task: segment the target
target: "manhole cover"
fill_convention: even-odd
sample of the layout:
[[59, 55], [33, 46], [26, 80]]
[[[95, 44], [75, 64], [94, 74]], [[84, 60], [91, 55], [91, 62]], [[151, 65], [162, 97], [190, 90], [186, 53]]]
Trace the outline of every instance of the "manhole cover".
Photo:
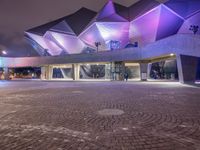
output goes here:
[[98, 111], [98, 114], [106, 116], [116, 115], [120, 115], [124, 114], [124, 111], [123, 110], [115, 109], [105, 109]]
[[84, 92], [82, 91], [72, 91], [73, 94], [82, 94]]

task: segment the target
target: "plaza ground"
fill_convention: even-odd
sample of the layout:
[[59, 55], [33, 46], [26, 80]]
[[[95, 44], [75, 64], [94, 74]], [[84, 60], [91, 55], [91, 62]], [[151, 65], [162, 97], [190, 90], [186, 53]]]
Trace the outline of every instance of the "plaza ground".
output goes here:
[[200, 88], [193, 86], [183, 85], [176, 82], [51, 82], [29, 81], [12, 81], [10, 82], [0, 82], [0, 149], [5, 150], [23, 150], [27, 149], [50, 150], [200, 150]]

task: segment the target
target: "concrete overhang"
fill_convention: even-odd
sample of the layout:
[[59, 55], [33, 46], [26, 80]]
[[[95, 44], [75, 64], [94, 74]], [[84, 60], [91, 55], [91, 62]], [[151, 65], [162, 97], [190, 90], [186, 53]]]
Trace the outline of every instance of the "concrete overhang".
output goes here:
[[102, 52], [86, 54], [77, 54], [64, 56], [50, 57], [28, 57], [14, 58], [10, 58], [0, 57], [0, 67], [8, 67], [12, 68], [17, 67], [36, 67], [48, 65], [69, 64], [81, 63], [104, 62], [124, 61], [139, 62], [144, 61], [151, 62], [163, 59], [166, 59], [175, 58], [176, 56], [183, 55], [191, 56], [200, 57], [200, 36], [198, 35], [186, 34], [178, 34], [173, 36], [172, 36], [150, 44], [144, 47], [140, 48], [132, 48], [119, 50]]

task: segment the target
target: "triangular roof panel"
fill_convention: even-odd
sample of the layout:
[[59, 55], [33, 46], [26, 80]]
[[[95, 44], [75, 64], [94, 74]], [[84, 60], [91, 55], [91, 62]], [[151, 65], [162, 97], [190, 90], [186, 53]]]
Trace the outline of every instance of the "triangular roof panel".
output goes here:
[[62, 51], [63, 50], [54, 43], [54, 42], [47, 39], [42, 36], [41, 36], [34, 34], [26, 32], [27, 35], [36, 42], [43, 48], [47, 50], [49, 54], [50, 53], [52, 56], [59, 55]]
[[127, 20], [129, 20], [129, 8], [125, 6], [121, 5], [117, 3], [114, 3], [114, 7], [117, 14], [121, 16]]
[[[50, 22], [40, 26], [27, 30], [27, 32], [35, 34], [42, 36], [49, 30], [57, 25], [56, 29], [62, 30], [64, 24], [62, 24], [63, 20], [65, 20], [67, 24], [73, 31], [76, 35], [79, 35], [88, 24], [96, 15], [97, 13], [93, 11], [83, 7], [73, 14], [69, 15], [70, 16], [63, 17], [54, 21]], [[64, 30], [66, 30], [66, 26], [65, 28], [64, 26]], [[69, 28], [67, 27], [68, 28], [67, 30], [69, 30]]]
[[53, 21], [42, 25], [31, 29], [27, 30], [27, 32], [35, 34], [42, 36], [51, 28], [61, 22], [61, 19], [59, 19], [54, 21]]
[[68, 34], [72, 35], [76, 35], [75, 34], [69, 25], [64, 21], [63, 21], [58, 24], [52, 27], [50, 30], [56, 32]]
[[[102, 44], [105, 43], [105, 42], [102, 36], [101, 35], [101, 34], [98, 29], [96, 25], [96, 23], [92, 23], [94, 24], [92, 25], [82, 33], [81, 34], [79, 37], [83, 42], [95, 48], [95, 42], [101, 42]], [[105, 45], [101, 45], [100, 47], [105, 47]]]
[[199, 11], [200, 11], [200, 1], [198, 0], [170, 0], [166, 2], [165, 5], [177, 13], [181, 16], [186, 19], [187, 18], [191, 16], [192, 15], [193, 15]]
[[148, 11], [152, 11], [151, 10], [159, 5], [160, 5], [160, 3], [154, 0], [141, 0], [131, 6], [129, 8], [129, 13], [130, 21], [131, 21], [145, 14], [146, 13], [148, 13]]
[[83, 42], [76, 36], [60, 33], [54, 32], [49, 32], [57, 42], [57, 43], [63, 47], [68, 54], [74, 54], [81, 53], [85, 46]]
[[98, 20], [100, 20], [109, 16], [110, 16], [115, 13], [115, 10], [114, 5], [112, 1], [113, 0], [109, 0], [106, 4], [100, 11], [98, 14], [97, 19]]
[[96, 15], [97, 13], [93, 11], [83, 7], [84, 8], [82, 8], [73, 14], [66, 17], [65, 16], [65, 20], [67, 23], [69, 25], [76, 35], [79, 35], [91, 21]]
[[157, 31], [159, 23], [161, 8], [159, 5], [158, 7], [157, 7], [144, 15], [132, 21], [130, 27], [130, 36], [131, 42], [138, 42], [139, 46], [142, 46], [152, 42], [155, 42], [156, 38]]
[[159, 40], [175, 34], [177, 33], [182, 24], [183, 24], [184, 20], [178, 16], [173, 12], [165, 6], [163, 5], [159, 6], [161, 7], [160, 17], [159, 22], [157, 34], [156, 40]]
[[[193, 35], [193, 31], [190, 30], [190, 26], [192, 25], [199, 26], [200, 28], [200, 12], [198, 13], [195, 15], [194, 15], [186, 20], [182, 26], [179, 31], [179, 33], [188, 34], [192, 33]], [[197, 34], [200, 34], [200, 31], [198, 31]]]

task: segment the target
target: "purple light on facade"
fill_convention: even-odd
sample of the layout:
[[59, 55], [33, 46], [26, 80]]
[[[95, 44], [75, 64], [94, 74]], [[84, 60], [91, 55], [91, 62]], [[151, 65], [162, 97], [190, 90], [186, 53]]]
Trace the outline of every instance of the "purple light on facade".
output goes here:
[[103, 49], [104, 46], [105, 48], [105, 44], [104, 44], [105, 42], [101, 35], [101, 34], [98, 29], [96, 25], [96, 23], [94, 23], [89, 27], [82, 33], [80, 33], [82, 34], [78, 37], [87, 44], [94, 48], [95, 48], [95, 42], [99, 42], [101, 43], [101, 47], [100, 45], [99, 49]]
[[107, 22], [97, 22], [96, 24], [99, 31], [101, 35], [105, 42], [113, 40], [114, 41], [119, 41], [121, 44], [121, 46], [119, 47], [123, 48], [128, 44], [129, 40], [129, 22], [109, 22], [111, 23]]
[[80, 36], [81, 39], [88, 44], [94, 47], [95, 47], [95, 42], [101, 42], [101, 44], [100, 49], [105, 50], [109, 50], [109, 47], [107, 43], [108, 42], [112, 40], [113, 41], [119, 41], [120, 43], [120, 48], [124, 48], [129, 42], [129, 22], [96, 22], [84, 32]]
[[41, 36], [30, 33], [26, 33], [27, 35], [35, 41], [44, 49], [46, 49], [49, 54], [53, 56], [59, 55], [62, 51], [63, 50], [54, 43], [54, 42], [47, 39]]
[[130, 33], [130, 37], [132, 42], [138, 42], [140, 46], [142, 46], [156, 41], [167, 37], [177, 33], [179, 29], [183, 23], [183, 18], [179, 16], [171, 10], [165, 6], [161, 4], [155, 8], [143, 15], [138, 18], [137, 18], [131, 22]]
[[109, 16], [110, 16], [115, 13], [115, 9], [112, 1], [110, 0], [109, 1], [103, 8], [100, 12], [97, 17], [97, 20], [100, 20]]
[[[189, 30], [191, 25], [199, 26], [200, 28], [200, 13], [197, 13], [197, 14], [187, 19], [182, 26], [179, 31], [179, 33], [184, 34], [188, 34], [193, 33], [193, 32]], [[200, 34], [200, 32], [197, 32], [197, 34]]]
[[166, 7], [165, 5], [161, 5], [161, 9], [159, 23], [157, 33], [156, 40], [159, 40], [175, 34], [177, 34], [177, 33], [179, 29], [183, 23], [184, 22], [183, 18], [178, 15], [171, 10]]
[[74, 54], [81, 53], [85, 46], [85, 44], [79, 39], [75, 36], [71, 35], [64, 34], [60, 33], [53, 32], [49, 32], [57, 42], [60, 46], [61, 45], [68, 54]]
[[138, 18], [137, 18], [130, 23], [130, 36], [131, 42], [138, 42], [140, 46], [141, 45], [144, 45], [155, 41], [156, 40], [156, 36], [159, 23], [161, 8], [161, 6], [159, 6], [155, 8], [142, 16]]

